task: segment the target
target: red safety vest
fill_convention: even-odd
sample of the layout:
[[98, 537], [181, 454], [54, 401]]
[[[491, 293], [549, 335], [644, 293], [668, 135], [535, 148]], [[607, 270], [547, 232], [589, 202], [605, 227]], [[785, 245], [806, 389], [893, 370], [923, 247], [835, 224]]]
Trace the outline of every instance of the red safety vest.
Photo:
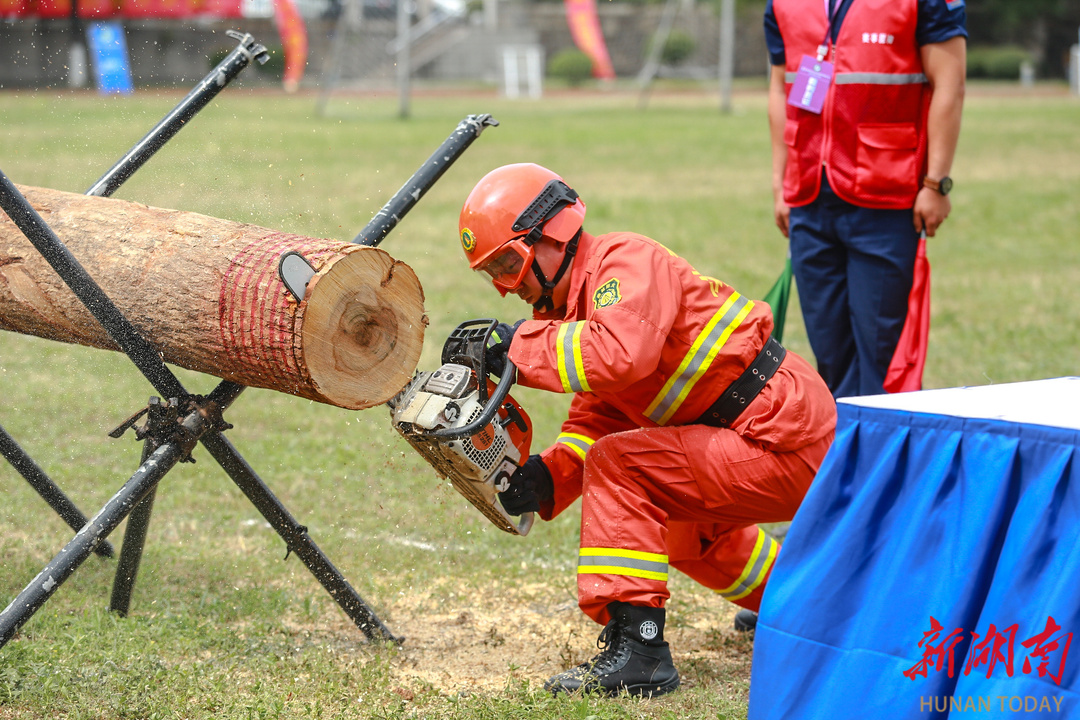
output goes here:
[[[784, 138], [789, 150], [784, 183], [784, 199], [791, 207], [811, 203], [819, 194], [823, 164], [831, 186], [842, 199], [863, 207], [897, 209], [912, 208], [926, 169], [926, 121], [931, 91], [924, 74], [916, 34], [918, 0], [853, 0], [825, 59], [834, 64], [834, 77], [821, 115], [788, 104]], [[824, 0], [774, 0], [773, 6], [786, 52], [786, 90], [789, 94], [803, 55], [815, 56], [826, 35], [828, 22]]]

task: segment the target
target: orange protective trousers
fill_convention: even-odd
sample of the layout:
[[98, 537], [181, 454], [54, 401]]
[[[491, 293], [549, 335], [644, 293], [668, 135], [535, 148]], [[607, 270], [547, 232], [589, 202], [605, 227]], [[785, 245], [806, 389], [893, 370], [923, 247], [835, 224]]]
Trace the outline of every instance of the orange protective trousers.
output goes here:
[[757, 610], [780, 544], [755, 524], [791, 520], [802, 501], [833, 438], [833, 433], [795, 451], [776, 452], [731, 430], [700, 425], [645, 428], [611, 434], [597, 440], [586, 456], [583, 476], [581, 542], [578, 579], [579, 605], [588, 616], [604, 625], [609, 619], [607, 605], [614, 601], [662, 608], [669, 596], [667, 582], [668, 565], [742, 607]]

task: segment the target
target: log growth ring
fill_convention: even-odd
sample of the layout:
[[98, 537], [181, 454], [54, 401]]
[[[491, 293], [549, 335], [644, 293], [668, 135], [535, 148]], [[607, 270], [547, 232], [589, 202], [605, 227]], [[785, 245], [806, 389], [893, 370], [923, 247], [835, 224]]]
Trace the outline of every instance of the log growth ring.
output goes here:
[[304, 299], [297, 311], [297, 326], [301, 328], [298, 361], [307, 371], [315, 387], [326, 397], [334, 398], [335, 404], [351, 409], [361, 409], [385, 402], [409, 382], [419, 361], [427, 319], [424, 313], [422, 289], [412, 269], [377, 248], [354, 246], [342, 251], [345, 255], [316, 274], [308, 284]]

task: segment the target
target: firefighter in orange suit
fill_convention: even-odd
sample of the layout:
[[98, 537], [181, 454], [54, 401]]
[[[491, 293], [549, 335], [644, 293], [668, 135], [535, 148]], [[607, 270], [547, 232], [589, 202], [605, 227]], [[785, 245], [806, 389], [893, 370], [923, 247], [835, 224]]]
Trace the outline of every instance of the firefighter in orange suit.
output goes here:
[[485, 176], [468, 196], [460, 216], [460, 238], [471, 268], [486, 272], [502, 295], [512, 291], [534, 308], [533, 319], [499, 327], [499, 342], [488, 349], [488, 364], [501, 376], [507, 357], [517, 368], [519, 385], [574, 394], [569, 414], [554, 445], [523, 463], [499, 498], [509, 514], [535, 511], [548, 521], [582, 497], [581, 539], [578, 569], [579, 605], [587, 615], [603, 625], [597, 657], [550, 679], [545, 687], [554, 692], [583, 689], [612, 694], [658, 695], [676, 689], [680, 680], [663, 637], [669, 568], [677, 569], [741, 607], [757, 610], [779, 545], [754, 523], [791, 520], [833, 439], [837, 411], [830, 392], [813, 368], [770, 337], [774, 319], [768, 306], [697, 270], [657, 241], [627, 231], [594, 236], [583, 231], [586, 204], [558, 175], [535, 164], [502, 166]]

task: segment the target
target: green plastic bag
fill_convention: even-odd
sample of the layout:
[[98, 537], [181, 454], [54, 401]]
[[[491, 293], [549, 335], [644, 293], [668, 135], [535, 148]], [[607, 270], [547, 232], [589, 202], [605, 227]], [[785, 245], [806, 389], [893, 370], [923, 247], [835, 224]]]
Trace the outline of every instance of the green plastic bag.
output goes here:
[[786, 258], [785, 267], [771, 289], [767, 293], [763, 299], [772, 309], [774, 320], [773, 338], [782, 343], [782, 339], [788, 304], [791, 292], [792, 278], [792, 268], [790, 254]]

